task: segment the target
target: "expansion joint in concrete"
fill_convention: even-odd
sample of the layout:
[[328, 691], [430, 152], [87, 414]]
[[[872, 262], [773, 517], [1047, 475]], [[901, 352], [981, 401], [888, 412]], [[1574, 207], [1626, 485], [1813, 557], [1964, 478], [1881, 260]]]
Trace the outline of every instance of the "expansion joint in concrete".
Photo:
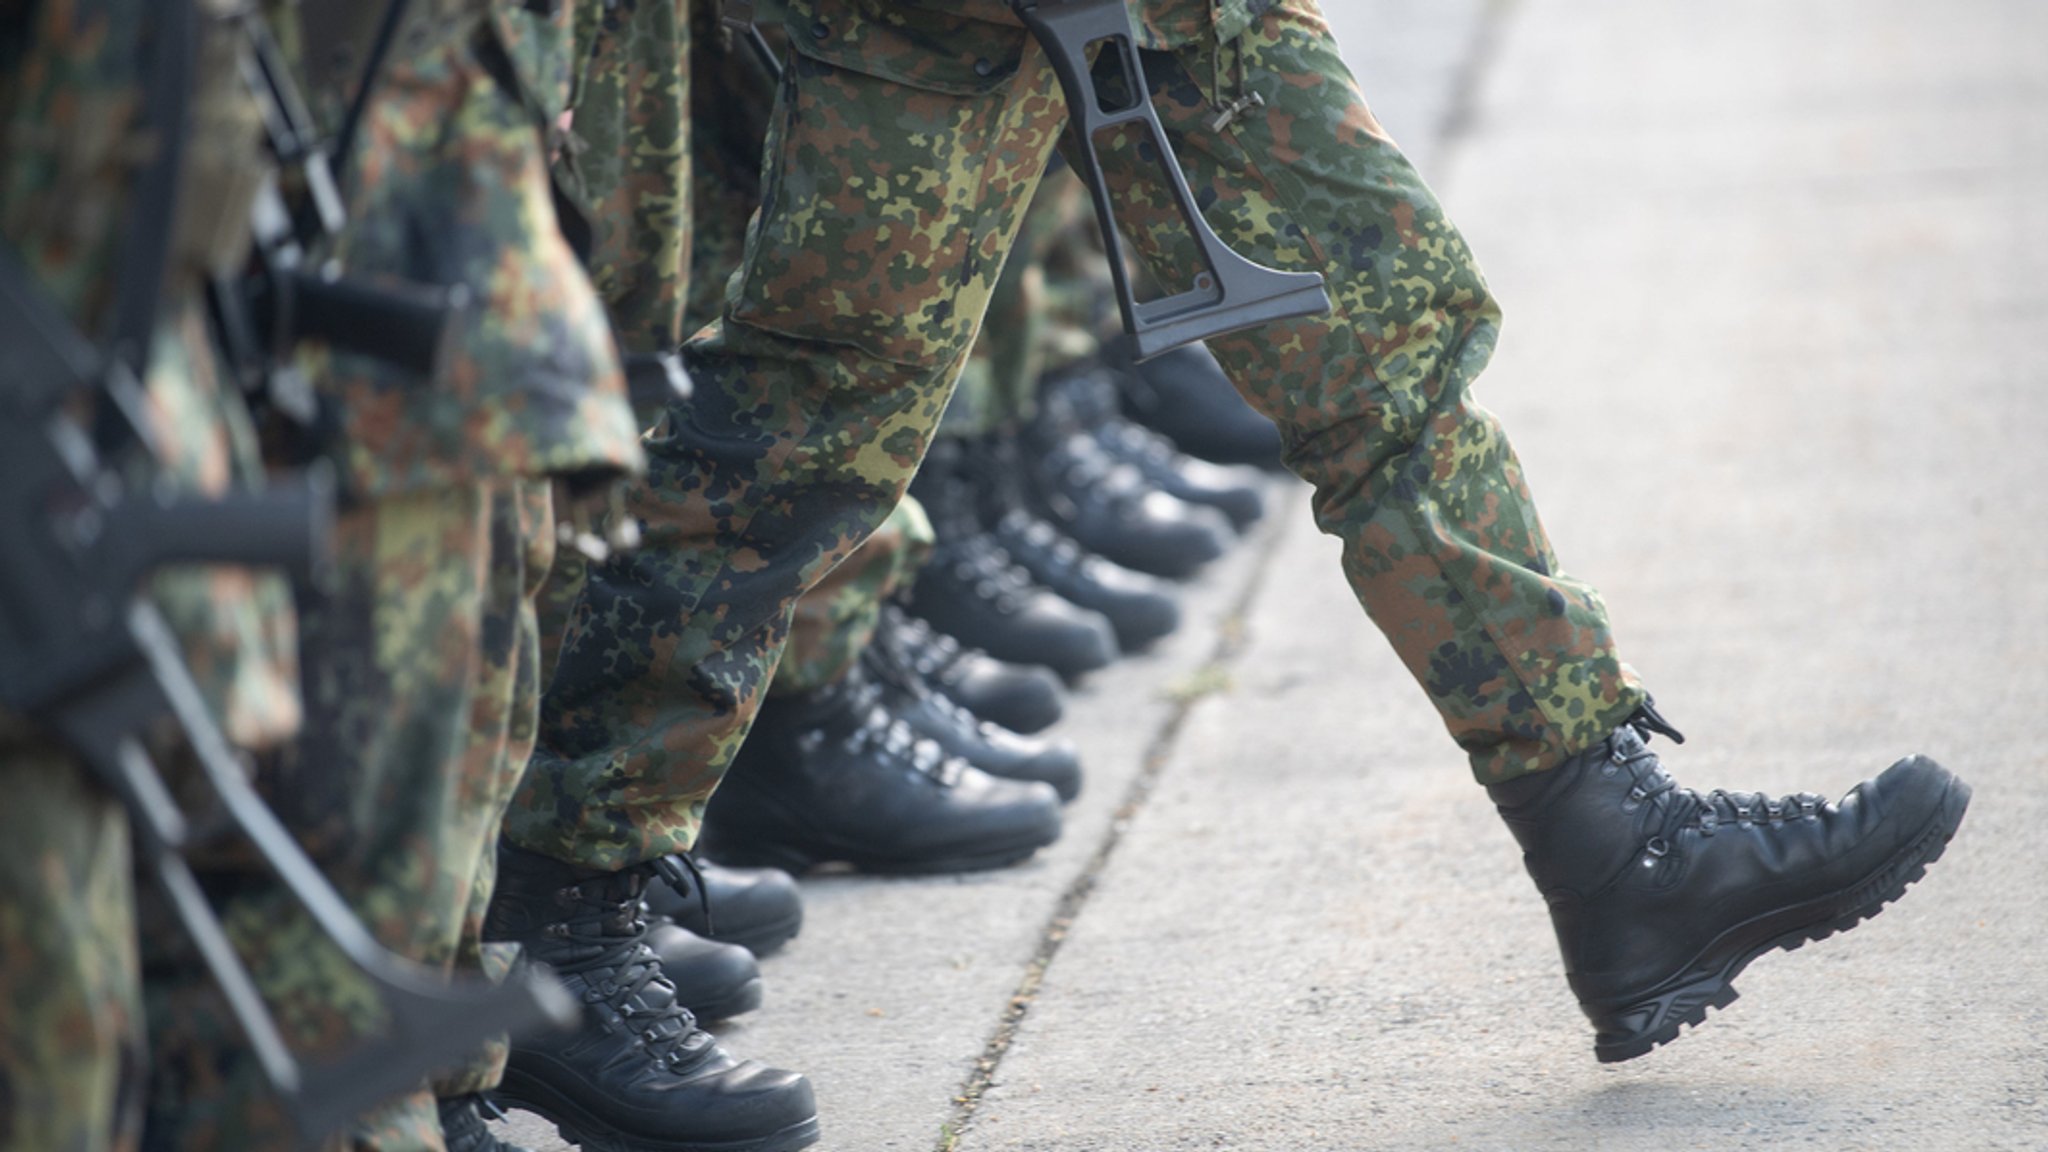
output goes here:
[[1175, 751], [1184, 725], [1202, 700], [1229, 684], [1228, 671], [1245, 648], [1248, 636], [1244, 623], [1281, 550], [1279, 544], [1289, 532], [1300, 530], [1295, 518], [1284, 519], [1266, 535], [1262, 555], [1246, 579], [1244, 587], [1215, 626], [1217, 635], [1208, 660], [1182, 683], [1192, 687], [1171, 692], [1172, 706], [1146, 748], [1143, 762], [1085, 867], [1066, 889], [1043, 928], [1036, 951], [1006, 1003], [970, 1075], [952, 1099], [952, 1112], [941, 1128], [935, 1152], [955, 1152], [987, 1090], [996, 1083], [999, 1069], [1065, 940], [1084, 911], [1130, 826], [1146, 805]]

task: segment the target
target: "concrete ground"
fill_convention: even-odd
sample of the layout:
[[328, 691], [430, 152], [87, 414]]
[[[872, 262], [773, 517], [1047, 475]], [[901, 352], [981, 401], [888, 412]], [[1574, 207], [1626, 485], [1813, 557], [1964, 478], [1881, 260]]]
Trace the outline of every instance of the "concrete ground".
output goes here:
[[[1753, 966], [1738, 1002], [1668, 1048], [1621, 1066], [1598, 1066], [1518, 856], [1417, 690], [1352, 603], [1298, 485], [1274, 486], [1275, 511], [1251, 545], [1191, 587], [1185, 634], [1087, 685], [1064, 728], [1088, 753], [1091, 778], [1062, 843], [1019, 869], [951, 879], [814, 879], [804, 936], [767, 964], [769, 1006], [724, 1032], [730, 1048], [813, 1076], [829, 1149], [982, 1152], [1202, 1149], [2048, 1149], [2048, 775], [2037, 710], [2048, 676], [2048, 381], [2032, 352], [2048, 329], [2048, 6], [2029, 0], [1510, 0], [1325, 0], [1374, 107], [1437, 184], [1506, 303], [1507, 336], [1480, 392], [1513, 432], [1563, 558], [1607, 594], [1625, 651], [1691, 741], [1667, 760], [1692, 785], [1839, 792], [1910, 750], [1940, 757], [1976, 785], [1975, 805], [1951, 851], [1899, 905], [1851, 934]], [[545, 1126], [522, 1115], [504, 1131], [542, 1149], [562, 1147]]]

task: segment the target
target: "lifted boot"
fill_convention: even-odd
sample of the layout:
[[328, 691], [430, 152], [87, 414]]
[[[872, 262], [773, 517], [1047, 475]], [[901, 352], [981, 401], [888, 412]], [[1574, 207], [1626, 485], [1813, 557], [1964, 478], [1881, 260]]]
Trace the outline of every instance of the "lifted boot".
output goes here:
[[1489, 793], [1524, 851], [1525, 866], [1548, 902], [1572, 989], [1596, 1028], [1595, 1053], [1603, 1063], [1641, 1056], [1737, 998], [1732, 982], [1750, 961], [1773, 949], [1791, 950], [1857, 925], [1903, 893], [1942, 852], [1964, 817], [1970, 787], [1929, 759], [1909, 756], [1833, 803], [1807, 792], [1785, 797], [1680, 788], [1645, 741], [1652, 732], [1683, 739], [1647, 705], [1599, 746], [1554, 769], [1489, 787]]

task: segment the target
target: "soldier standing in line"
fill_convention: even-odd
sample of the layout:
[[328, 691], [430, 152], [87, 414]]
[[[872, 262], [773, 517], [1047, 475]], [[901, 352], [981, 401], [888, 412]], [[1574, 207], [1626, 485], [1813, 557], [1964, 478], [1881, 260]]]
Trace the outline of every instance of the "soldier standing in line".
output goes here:
[[[340, 348], [310, 348], [308, 367], [325, 414], [319, 451], [337, 463], [346, 502], [337, 533], [337, 580], [302, 617], [307, 713], [305, 737], [260, 777], [274, 804], [384, 946], [437, 969], [500, 972], [507, 957], [479, 942], [500, 817], [532, 742], [540, 670], [533, 597], [550, 564], [555, 538], [551, 477], [587, 494], [640, 466], [641, 454], [604, 312], [554, 220], [543, 136], [568, 54], [561, 27], [525, 5], [478, 0], [414, 3], [345, 164], [353, 215], [336, 252], [352, 274], [463, 288], [469, 297], [434, 380]], [[289, 1145], [290, 1135], [210, 987], [189, 978], [152, 991], [152, 1145], [169, 1148], [251, 1149]], [[298, 1047], [320, 1053], [345, 1042], [360, 1025], [350, 981], [330, 950], [270, 887], [223, 870], [212, 879], [228, 896], [231, 924], [267, 926], [249, 945], [253, 968]], [[502, 1048], [363, 1118], [342, 1139], [349, 1148], [385, 1151], [488, 1147], [476, 1094], [495, 1085]], [[380, 6], [309, 5], [301, 10], [316, 102], [332, 109], [346, 103]]]
[[[246, 254], [259, 142], [255, 107], [232, 69], [193, 71], [192, 116], [179, 170], [169, 269], [159, 297], [135, 258], [149, 208], [140, 190], [163, 137], [145, 101], [147, 44], [162, 26], [142, 0], [97, 0], [73, 4], [0, 5], [0, 238], [78, 331], [112, 348], [128, 298], [154, 299], [155, 329], [115, 355], [133, 355], [147, 396], [148, 427], [162, 476], [179, 488], [212, 493], [262, 480], [249, 416], [213, 358], [199, 292], [205, 276], [233, 272]], [[0, 1148], [12, 1152], [131, 1149], [139, 1137], [146, 1057], [129, 825], [118, 801], [82, 764], [15, 715], [0, 720], [0, 969]], [[157, 575], [151, 597], [182, 641], [202, 694], [228, 739], [242, 749], [265, 750], [289, 740], [299, 724], [291, 607], [282, 581], [233, 569], [183, 568]], [[202, 58], [218, 61], [232, 34], [210, 18], [200, 30]], [[221, 5], [205, 4], [201, 16], [219, 17]]]
[[[1233, 382], [1283, 429], [1289, 466], [1314, 484], [1317, 523], [1343, 541], [1343, 567], [1360, 601], [1417, 679], [1524, 848], [1531, 875], [1550, 900], [1575, 991], [1595, 1025], [1601, 1059], [1637, 1057], [1732, 997], [1731, 980], [1753, 956], [1848, 926], [1902, 892], [1959, 826], [1969, 789], [1930, 760], [1909, 757], [1835, 804], [1680, 789], [1645, 739], [1676, 736], [1617, 652], [1598, 593], [1562, 573], [1500, 424], [1468, 396], [1493, 347], [1500, 314], [1460, 236], [1366, 107], [1313, 0], [1133, 0], [1144, 77], [1206, 214], [1226, 243], [1261, 264], [1322, 274], [1333, 309], [1211, 341]], [[1048, 61], [1005, 0], [787, 0], [791, 49], [767, 149], [764, 202], [718, 324], [685, 348], [701, 395], [649, 440], [650, 481], [633, 502], [650, 547], [591, 572], [544, 708], [540, 750], [506, 825], [540, 861], [523, 893], [498, 898], [532, 939], [559, 917], [542, 899], [552, 880], [590, 891], [692, 841], [706, 799], [757, 707], [794, 603], [889, 513], [918, 463], [1067, 112]], [[1163, 283], [1185, 283], [1194, 264], [1172, 205], [1139, 186], [1136, 140], [1101, 141], [1132, 237]], [[768, 1122], [747, 1147], [786, 1147]]]

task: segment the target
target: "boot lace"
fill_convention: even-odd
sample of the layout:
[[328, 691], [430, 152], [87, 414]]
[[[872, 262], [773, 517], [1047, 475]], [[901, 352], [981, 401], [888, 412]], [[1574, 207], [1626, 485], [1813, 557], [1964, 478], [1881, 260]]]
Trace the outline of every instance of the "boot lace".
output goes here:
[[1005, 542], [1013, 539], [1045, 556], [1044, 566], [1051, 573], [1062, 576], [1080, 573], [1090, 556], [1075, 542], [1049, 523], [1025, 513], [1017, 513], [1005, 518], [997, 528]]
[[[634, 1047], [672, 1070], [681, 1071], [716, 1050], [710, 1035], [699, 1028], [693, 1015], [676, 1002], [676, 988], [664, 976], [658, 956], [644, 942], [647, 925], [640, 896], [642, 877], [604, 876], [558, 889], [557, 904], [568, 906], [570, 913], [545, 927], [545, 936], [563, 946], [549, 949], [547, 961], [560, 975], [582, 977], [585, 1004], [604, 1011], [635, 1036]], [[623, 881], [628, 891], [618, 891]]]
[[687, 851], [664, 856], [655, 862], [656, 873], [677, 892], [686, 898], [693, 890], [697, 896], [705, 927], [705, 936], [716, 934], [709, 889], [698, 863]]
[[872, 647], [881, 650], [893, 661], [914, 671], [920, 680], [931, 682], [942, 678], [966, 654], [966, 650], [952, 637], [936, 631], [923, 621], [912, 617], [897, 604], [884, 606], [881, 626], [877, 631]]
[[841, 741], [848, 753], [861, 754], [873, 751], [887, 760], [901, 764], [923, 775], [945, 788], [958, 784], [967, 765], [965, 761], [948, 755], [937, 742], [920, 735], [903, 719], [891, 713], [880, 701], [881, 685], [871, 683], [863, 686], [856, 706], [862, 714], [861, 724]]
[[1651, 735], [1664, 735], [1681, 744], [1685, 738], [1647, 702], [1626, 724], [1627, 734], [1618, 731], [1609, 742], [1609, 751], [1599, 771], [1610, 778], [1625, 770], [1632, 776], [1632, 786], [1621, 801], [1623, 811], [1633, 813], [1655, 800], [1664, 807], [1658, 832], [1645, 842], [1643, 860], [1647, 867], [1668, 854], [1678, 834], [1690, 828], [1709, 838], [1723, 826], [1776, 828], [1795, 820], [1816, 820], [1828, 806], [1827, 798], [1806, 791], [1775, 798], [1763, 794], [1715, 789], [1704, 793], [1680, 786], [1648, 744]]
[[977, 598], [993, 603], [1005, 615], [1019, 612], [1036, 586], [1030, 577], [994, 539], [982, 532], [960, 541], [950, 549], [950, 569], [955, 578], [971, 588]]

